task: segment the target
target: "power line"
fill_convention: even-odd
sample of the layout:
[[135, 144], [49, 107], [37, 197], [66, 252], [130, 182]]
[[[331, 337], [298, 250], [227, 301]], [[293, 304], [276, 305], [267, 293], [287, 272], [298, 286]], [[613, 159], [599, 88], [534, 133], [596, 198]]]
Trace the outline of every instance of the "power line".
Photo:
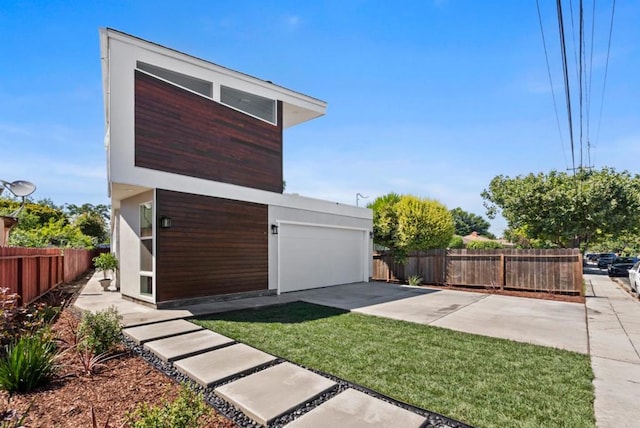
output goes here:
[[583, 56], [584, 48], [583, 50], [584, 42], [584, 23], [583, 0], [579, 0], [579, 80], [579, 131], [580, 153], [580, 160], [579, 167], [583, 167], [583, 91]]
[[600, 129], [601, 125], [604, 100], [608, 70], [608, 66], [610, 54], [610, 50], [612, 37], [612, 33], [614, 20], [615, 6], [615, 0], [613, 0], [612, 5], [611, 19], [610, 22], [609, 35], [605, 68], [603, 86], [600, 106], [600, 110], [597, 130], [596, 139], [596, 146], [599, 141]]
[[558, 113], [557, 104], [549, 62], [548, 53], [543, 27], [542, 20], [539, 3], [539, 0], [536, 0], [536, 4], [539, 23], [542, 39], [547, 69], [549, 81], [551, 89], [553, 104], [556, 120], [558, 130], [561, 144], [563, 157], [565, 162], [565, 166], [568, 167], [565, 151], [564, 142]]
[[565, 96], [567, 108], [567, 112], [569, 127], [569, 132], [571, 148], [572, 164], [573, 169], [575, 172], [575, 152], [573, 128], [570, 91], [569, 83], [568, 68], [566, 50], [563, 18], [561, 0], [556, 0], [557, 6], [558, 23], [559, 27], [561, 49], [564, 81], [565, 87]]
[[587, 165], [591, 166], [591, 151], [590, 128], [590, 117], [591, 105], [593, 66], [593, 56], [595, 33], [595, 10], [596, 0], [593, 0], [592, 5], [591, 39], [590, 48], [590, 57], [588, 69], [588, 83], [586, 89], [586, 128], [587, 150]]

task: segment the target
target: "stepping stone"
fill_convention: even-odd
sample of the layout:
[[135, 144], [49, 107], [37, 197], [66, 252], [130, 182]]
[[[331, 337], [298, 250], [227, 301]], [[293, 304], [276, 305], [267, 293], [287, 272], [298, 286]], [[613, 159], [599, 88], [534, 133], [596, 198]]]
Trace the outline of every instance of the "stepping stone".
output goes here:
[[128, 337], [138, 345], [144, 344], [149, 341], [165, 338], [195, 331], [202, 330], [203, 328], [187, 321], [180, 319], [170, 321], [162, 322], [140, 326], [127, 328], [122, 331], [124, 335]]
[[180, 372], [186, 375], [202, 386], [209, 387], [214, 384], [228, 379], [237, 375], [272, 362], [277, 358], [243, 344], [235, 344], [222, 348], [207, 352], [191, 357], [176, 361], [174, 365]]
[[323, 428], [321, 427], [334, 428], [401, 427], [420, 427], [427, 419], [417, 414], [353, 389], [347, 389], [294, 421], [286, 425], [287, 428], [306, 427]]
[[324, 377], [290, 363], [286, 362], [248, 376], [215, 389], [215, 394], [229, 402], [241, 410], [250, 418], [262, 425], [266, 425], [278, 417], [321, 394], [336, 385], [336, 383]]
[[144, 347], [155, 354], [164, 362], [168, 362], [192, 356], [230, 344], [235, 340], [206, 329], [148, 342], [144, 344]]

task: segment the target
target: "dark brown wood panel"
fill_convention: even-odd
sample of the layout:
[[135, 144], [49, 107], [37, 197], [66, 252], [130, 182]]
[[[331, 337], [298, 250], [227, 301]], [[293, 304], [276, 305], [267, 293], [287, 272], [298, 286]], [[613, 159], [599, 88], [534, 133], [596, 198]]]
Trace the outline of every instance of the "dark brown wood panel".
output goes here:
[[158, 189], [157, 194], [158, 226], [162, 215], [172, 218], [172, 227], [168, 229], [157, 228], [156, 287], [157, 303], [169, 301], [268, 289], [268, 207], [264, 205]]
[[143, 73], [135, 71], [135, 165], [141, 167], [281, 193], [283, 189], [282, 162], [282, 102], [277, 103], [278, 126], [273, 125]]

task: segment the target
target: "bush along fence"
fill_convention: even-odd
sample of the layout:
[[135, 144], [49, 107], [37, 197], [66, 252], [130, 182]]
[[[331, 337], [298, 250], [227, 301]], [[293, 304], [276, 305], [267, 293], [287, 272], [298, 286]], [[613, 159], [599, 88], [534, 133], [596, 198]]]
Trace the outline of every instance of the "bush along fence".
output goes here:
[[95, 254], [94, 250], [76, 249], [44, 248], [0, 247], [0, 287], [7, 287], [10, 293], [16, 293], [22, 297], [22, 304], [29, 304], [59, 284], [72, 281], [81, 275], [92, 266], [92, 258]]
[[582, 255], [578, 249], [528, 250], [503, 249], [483, 250], [455, 249], [457, 250], [431, 250], [411, 253], [404, 264], [396, 263], [390, 255], [385, 252], [374, 253], [373, 262], [373, 280], [392, 282], [405, 282], [414, 275], [421, 277], [424, 284], [460, 286], [568, 294], [583, 295]]

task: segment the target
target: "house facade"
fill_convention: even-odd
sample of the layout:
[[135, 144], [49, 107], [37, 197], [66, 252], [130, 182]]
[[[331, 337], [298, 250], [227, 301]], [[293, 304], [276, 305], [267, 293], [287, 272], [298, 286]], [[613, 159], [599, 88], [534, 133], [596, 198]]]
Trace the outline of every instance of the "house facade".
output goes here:
[[325, 102], [271, 83], [112, 29], [100, 29], [105, 119], [108, 183], [112, 209], [112, 248], [121, 263], [117, 282], [123, 296], [158, 307], [166, 307], [212, 298], [279, 293], [370, 280], [372, 264], [372, 212], [367, 209], [283, 193], [283, 134], [286, 129], [324, 115], [326, 110]]

